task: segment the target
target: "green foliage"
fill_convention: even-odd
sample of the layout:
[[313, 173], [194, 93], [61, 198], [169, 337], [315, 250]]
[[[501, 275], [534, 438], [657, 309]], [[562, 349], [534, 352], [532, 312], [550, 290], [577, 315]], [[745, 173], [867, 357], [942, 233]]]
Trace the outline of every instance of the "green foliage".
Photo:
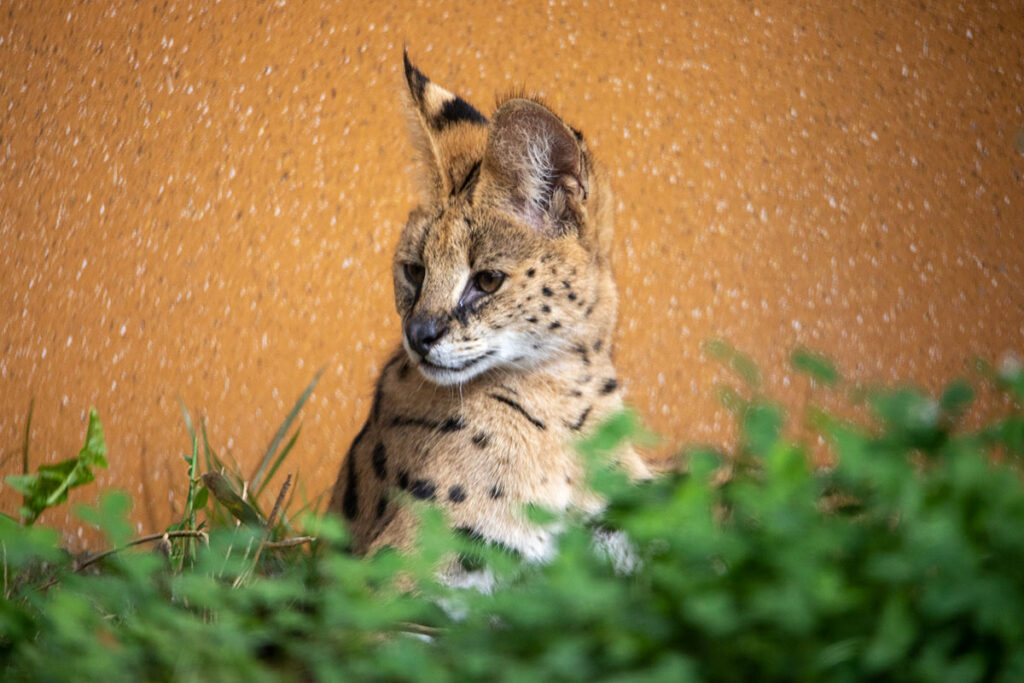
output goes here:
[[818, 382], [830, 386], [838, 384], [841, 378], [833, 363], [825, 356], [802, 347], [800, 347], [791, 354], [791, 363], [795, 369], [809, 375]]
[[[66, 501], [69, 490], [94, 481], [93, 467], [107, 468], [106, 449], [102, 426], [95, 410], [90, 410], [89, 419], [85, 443], [77, 456], [51, 465], [40, 466], [35, 474], [10, 475], [4, 479], [7, 484], [24, 496], [19, 514], [24, 524], [32, 525], [46, 509]], [[24, 466], [27, 472], [28, 434], [26, 430]]]
[[761, 381], [761, 373], [757, 366], [750, 357], [719, 339], [713, 339], [706, 342], [703, 346], [705, 353], [711, 358], [724, 365], [730, 369], [750, 387], [755, 388], [759, 386]]
[[[307, 516], [296, 526], [318, 540], [309, 545], [282, 547], [268, 540], [263, 514], [245, 524], [213, 525], [190, 565], [178, 566], [160, 554], [121, 550], [86, 566], [58, 550], [54, 533], [0, 519], [5, 601], [0, 601], [0, 669], [5, 680], [457, 680], [774, 681], [815, 680], [1015, 681], [1024, 679], [1024, 487], [1020, 476], [1021, 374], [1012, 367], [990, 376], [1013, 409], [975, 432], [959, 426], [973, 393], [960, 381], [935, 398], [907, 388], [877, 389], [866, 394], [876, 420], [860, 425], [813, 408], [809, 422], [838, 455], [835, 467], [819, 472], [808, 465], [807, 446], [786, 436], [784, 411], [745, 379], [727, 394], [741, 433], [734, 453], [698, 448], [686, 451], [684, 470], [635, 487], [607, 465], [607, 454], [638, 429], [632, 416], [619, 416], [580, 445], [591, 464], [590, 480], [610, 501], [597, 536], [627, 535], [628, 550], [595, 541], [594, 530], [583, 523], [568, 525], [557, 556], [548, 566], [523, 565], [507, 553], [448, 532], [436, 508], [422, 509], [421, 552], [406, 557], [386, 550], [368, 561], [346, 555], [347, 533], [335, 518]], [[491, 593], [452, 588], [436, 580], [437, 570], [456, 554], [492, 571], [498, 584]], [[126, 498], [106, 495], [97, 508], [79, 513], [106, 530], [115, 548], [127, 544]], [[835, 388], [843, 384], [839, 374], [794, 353], [793, 364]], [[722, 352], [723, 362], [750, 377], [735, 355]], [[211, 506], [221, 496], [207, 479]]]

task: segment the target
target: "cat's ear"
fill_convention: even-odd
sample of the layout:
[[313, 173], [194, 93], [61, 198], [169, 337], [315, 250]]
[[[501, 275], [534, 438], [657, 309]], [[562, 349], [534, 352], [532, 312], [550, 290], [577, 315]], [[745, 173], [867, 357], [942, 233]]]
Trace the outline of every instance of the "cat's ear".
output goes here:
[[584, 219], [584, 210], [590, 183], [587, 156], [582, 136], [568, 126], [548, 108], [532, 100], [513, 98], [503, 103], [494, 114], [487, 142], [477, 194], [500, 205], [543, 235], [556, 237], [579, 230]]
[[480, 153], [487, 136], [487, 119], [468, 102], [432, 82], [409, 61], [408, 52], [403, 52], [404, 67], [409, 97], [407, 109], [411, 136], [414, 145], [420, 178], [419, 187], [422, 199], [426, 204], [436, 203], [463, 190], [477, 174]]

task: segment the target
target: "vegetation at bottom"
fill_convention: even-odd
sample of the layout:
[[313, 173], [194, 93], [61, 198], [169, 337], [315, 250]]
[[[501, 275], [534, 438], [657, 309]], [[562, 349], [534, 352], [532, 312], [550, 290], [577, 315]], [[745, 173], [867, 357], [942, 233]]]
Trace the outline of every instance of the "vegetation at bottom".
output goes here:
[[[287, 484], [268, 512], [259, 495], [296, 440], [286, 436], [315, 380], [289, 415], [254, 475], [248, 478], [216, 457], [204, 431], [187, 422], [191, 448], [181, 467], [190, 489], [183, 520], [164, 533], [133, 539], [128, 496], [114, 492], [77, 514], [105, 531], [110, 548], [100, 554], [72, 556], [60, 548], [57, 532], [33, 522], [106, 463], [100, 420], [91, 416], [85, 447], [75, 460], [7, 478], [25, 499], [17, 517], [0, 517], [0, 676], [5, 680], [332, 680], [481, 680], [762, 681], [827, 680], [1024, 681], [1024, 492], [1019, 465], [1024, 454], [1024, 372], [1018, 364], [979, 365], [981, 379], [1006, 395], [1003, 414], [972, 430], [961, 421], [974, 396], [969, 384], [957, 380], [935, 398], [910, 388], [849, 388], [827, 359], [805, 350], [793, 352], [793, 368], [810, 375], [817, 389], [867, 406], [874, 417], [859, 424], [811, 406], [799, 430], [786, 429], [788, 415], [762, 390], [758, 369], [738, 351], [716, 341], [707, 346], [708, 355], [736, 371], [736, 384], [719, 392], [738, 424], [739, 440], [731, 453], [696, 447], [682, 454], [680, 471], [634, 486], [605, 464], [604, 454], [638, 430], [629, 414], [617, 416], [579, 446], [591, 465], [591, 481], [610, 501], [601, 520], [569, 520], [557, 557], [547, 566], [527, 565], [502, 550], [447, 532], [437, 511], [422, 508], [421, 552], [407, 557], [388, 551], [367, 560], [346, 554], [346, 531], [338, 519], [289, 510]], [[438, 579], [438, 568], [455, 555], [495, 577], [492, 591], [456, 588]], [[828, 444], [836, 464], [819, 470], [809, 466], [809, 445], [786, 435], [796, 431]], [[615, 551], [595, 537], [629, 539]]]

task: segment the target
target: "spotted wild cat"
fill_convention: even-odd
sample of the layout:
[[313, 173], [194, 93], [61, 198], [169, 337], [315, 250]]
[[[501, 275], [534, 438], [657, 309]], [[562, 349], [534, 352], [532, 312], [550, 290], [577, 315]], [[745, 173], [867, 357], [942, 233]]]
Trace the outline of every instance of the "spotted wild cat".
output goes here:
[[[371, 412], [344, 460], [328, 506], [348, 519], [356, 552], [367, 553], [386, 545], [407, 548], [414, 542], [414, 517], [393, 493], [397, 488], [442, 507], [451, 524], [541, 562], [555, 551], [554, 527], [541, 527], [524, 518], [523, 507], [531, 503], [560, 513], [574, 507], [591, 514], [600, 510], [600, 500], [584, 488], [582, 466], [572, 442], [621, 407], [621, 394], [611, 356], [618, 301], [609, 261], [613, 227], [613, 196], [582, 135], [537, 100], [512, 96], [500, 102], [490, 121], [471, 105], [428, 79], [404, 57], [415, 158], [422, 172], [421, 205], [412, 211], [395, 251], [393, 270], [396, 307], [402, 321], [402, 346], [385, 366], [378, 381]], [[646, 465], [629, 446], [616, 456], [623, 469], [634, 479], [651, 476]]]

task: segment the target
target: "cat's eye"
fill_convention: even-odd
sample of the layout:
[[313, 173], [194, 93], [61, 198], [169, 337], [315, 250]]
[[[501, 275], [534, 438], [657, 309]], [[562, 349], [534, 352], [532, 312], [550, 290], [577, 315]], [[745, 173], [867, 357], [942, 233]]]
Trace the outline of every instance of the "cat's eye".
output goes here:
[[492, 294], [498, 290], [505, 279], [505, 274], [497, 271], [481, 271], [475, 275], [474, 281], [477, 288], [481, 291], [487, 294]]
[[408, 262], [404, 264], [403, 268], [406, 279], [412, 284], [417, 287], [421, 285], [425, 276], [425, 269], [421, 264]]

